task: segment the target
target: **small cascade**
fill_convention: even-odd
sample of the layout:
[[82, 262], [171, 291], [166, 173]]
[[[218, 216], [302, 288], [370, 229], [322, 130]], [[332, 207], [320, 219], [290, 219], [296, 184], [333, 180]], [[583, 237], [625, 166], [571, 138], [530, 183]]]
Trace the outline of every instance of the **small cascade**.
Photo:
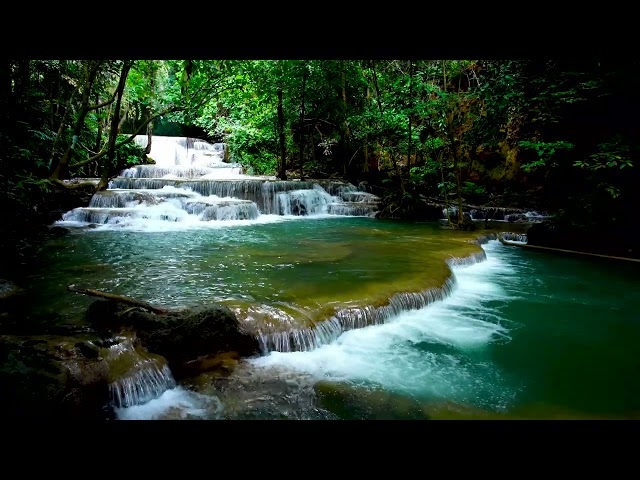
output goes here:
[[137, 370], [130, 375], [122, 378], [115, 382], [111, 383], [109, 387], [111, 400], [114, 407], [119, 408], [124, 408], [143, 404], [160, 397], [166, 391], [176, 387], [176, 383], [167, 365], [159, 367], [156, 362], [146, 360], [137, 364]]
[[346, 202], [342, 203], [329, 204], [327, 207], [327, 213], [336, 215], [349, 216], [364, 216], [373, 217], [378, 210], [378, 205], [371, 203], [365, 203]]
[[501, 236], [504, 241], [515, 242], [525, 244], [528, 242], [528, 236], [525, 234], [520, 234], [508, 232], [505, 232], [501, 234]]
[[332, 196], [317, 184], [313, 184], [311, 189], [306, 189], [292, 190], [285, 192], [281, 192], [277, 194], [276, 210], [282, 215], [293, 215], [300, 216], [316, 214], [326, 212], [329, 205], [339, 201], [336, 197]]
[[[528, 223], [541, 222], [551, 217], [547, 214], [523, 209], [500, 207], [481, 208], [469, 208], [463, 211], [464, 216], [472, 220], [486, 220], [506, 222]], [[449, 216], [453, 218], [457, 216], [458, 208], [454, 206], [449, 206]], [[442, 218], [447, 219], [447, 208], [442, 208]]]
[[160, 167], [153, 165], [143, 165], [129, 168], [122, 171], [121, 176], [127, 178], [193, 178], [197, 177], [208, 178], [207, 176], [214, 177], [222, 177], [227, 176], [231, 178], [236, 177], [242, 173], [242, 165], [234, 163], [221, 163], [214, 168], [210, 167], [177, 166], [171, 167]]
[[141, 405], [159, 397], [166, 391], [176, 387], [176, 383], [164, 358], [147, 352], [139, 348], [136, 344], [135, 337], [119, 336], [96, 345], [99, 349], [100, 354], [108, 366], [110, 400], [113, 407], [117, 409]]
[[[226, 144], [208, 142], [187, 137], [165, 137], [153, 136], [150, 156], [156, 163], [127, 168], [111, 181], [107, 190], [95, 194], [88, 207], [77, 208], [65, 213], [59, 223], [70, 226], [99, 225], [138, 226], [150, 222], [174, 222], [184, 225], [205, 222], [254, 221], [263, 215], [282, 216], [303, 216], [324, 215], [373, 217], [378, 210], [379, 198], [347, 182], [329, 180], [279, 181], [271, 177], [244, 175], [240, 164], [226, 161]], [[146, 135], [139, 135], [134, 139], [139, 146], [146, 147], [148, 139]]]
[[[419, 292], [409, 292], [399, 293], [390, 298], [388, 304], [377, 307], [369, 306], [339, 309], [331, 318], [318, 323], [312, 327], [291, 329], [286, 331], [258, 332], [256, 335], [263, 353], [267, 353], [271, 351], [288, 352], [299, 351], [309, 351], [333, 342], [344, 332], [369, 326], [382, 324], [403, 312], [420, 309], [434, 302], [442, 300], [451, 294], [455, 286], [455, 278], [452, 274], [441, 287], [429, 289]], [[486, 260], [486, 254], [484, 250], [465, 257], [452, 257], [447, 262], [450, 267], [474, 264]]]
[[[210, 143], [202, 140], [189, 137], [152, 136], [151, 149], [149, 156], [155, 161], [155, 165], [159, 167], [193, 166], [200, 167], [215, 167], [225, 162], [225, 145], [222, 143]], [[148, 137], [145, 135], [137, 135], [134, 139], [135, 143], [144, 148], [148, 146]]]

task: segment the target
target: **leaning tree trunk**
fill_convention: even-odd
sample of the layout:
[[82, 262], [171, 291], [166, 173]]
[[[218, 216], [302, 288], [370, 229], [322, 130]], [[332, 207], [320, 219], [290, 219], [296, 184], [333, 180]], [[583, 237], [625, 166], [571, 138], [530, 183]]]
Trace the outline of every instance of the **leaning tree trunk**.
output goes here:
[[68, 146], [53, 172], [50, 179], [61, 180], [66, 178], [68, 174], [68, 168], [72, 152], [75, 147], [84, 126], [86, 117], [90, 110], [89, 101], [92, 90], [100, 63], [98, 62], [89, 62], [86, 66], [86, 82], [84, 87], [78, 115], [73, 129], [72, 142]]
[[[112, 171], [118, 172], [123, 168], [122, 161], [118, 161], [115, 154], [116, 150], [115, 148], [117, 136], [121, 123], [121, 104], [127, 77], [131, 66], [131, 61], [124, 61], [117, 89], [117, 97], [113, 115], [111, 121], [111, 125], [108, 150], [104, 164], [102, 176], [97, 189], [99, 191], [107, 188]], [[111, 165], [114, 165], [114, 169], [111, 171]]]

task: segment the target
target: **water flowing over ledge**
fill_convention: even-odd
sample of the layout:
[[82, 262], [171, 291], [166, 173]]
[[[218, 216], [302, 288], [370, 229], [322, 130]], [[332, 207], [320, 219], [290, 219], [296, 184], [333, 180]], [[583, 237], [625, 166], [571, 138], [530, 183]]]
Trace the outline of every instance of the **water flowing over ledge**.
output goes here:
[[[287, 352], [300, 351], [310, 351], [334, 341], [345, 331], [382, 324], [403, 312], [423, 308], [430, 304], [444, 299], [452, 294], [456, 284], [455, 275], [452, 271], [441, 287], [432, 288], [418, 292], [405, 292], [396, 294], [391, 297], [386, 305], [348, 308], [339, 309], [333, 316], [310, 327], [277, 332], [258, 332], [256, 336], [259, 342], [262, 353], [266, 354], [271, 351]], [[482, 250], [463, 257], [451, 257], [445, 261], [450, 268], [478, 263], [486, 260], [486, 252]], [[480, 245], [498, 238], [498, 234], [487, 234], [468, 242]]]
[[136, 366], [137, 369], [130, 375], [117, 380], [109, 385], [110, 395], [112, 405], [116, 408], [124, 408], [143, 404], [158, 397], [167, 390], [176, 387], [176, 383], [167, 364], [160, 366], [154, 362], [146, 360]]
[[[194, 138], [153, 136], [150, 157], [156, 164], [137, 165], [123, 170], [111, 181], [107, 190], [95, 193], [87, 207], [78, 207], [63, 214], [61, 220], [55, 223], [61, 226], [99, 226], [104, 228], [161, 229], [163, 224], [176, 224], [186, 228], [203, 226], [215, 227], [237, 221], [257, 223], [264, 216], [296, 217], [329, 215], [374, 217], [377, 212], [380, 200], [376, 195], [359, 189], [348, 181], [331, 179], [279, 180], [273, 177], [245, 174], [241, 164], [227, 161], [228, 151], [224, 143], [211, 143]], [[139, 134], [134, 141], [145, 148], [149, 138]]]

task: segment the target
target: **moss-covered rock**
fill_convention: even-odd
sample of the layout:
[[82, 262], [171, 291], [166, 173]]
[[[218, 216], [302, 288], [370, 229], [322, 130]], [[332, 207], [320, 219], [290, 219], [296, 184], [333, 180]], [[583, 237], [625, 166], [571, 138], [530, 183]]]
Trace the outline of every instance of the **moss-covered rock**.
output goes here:
[[[245, 332], [232, 311], [225, 306], [219, 305], [192, 308], [160, 315], [148, 312], [140, 308], [133, 308], [106, 300], [99, 300], [90, 305], [87, 312], [87, 320], [96, 328], [101, 331], [117, 332], [124, 328], [133, 330], [145, 348], [166, 358], [173, 372], [189, 372], [196, 368], [197, 361], [205, 370], [207, 361], [201, 358], [227, 352], [236, 352], [241, 356], [250, 356], [259, 353], [259, 344], [256, 337]], [[188, 362], [195, 362], [185, 367]]]
[[96, 359], [87, 359], [73, 343], [61, 338], [35, 338], [12, 336], [1, 336], [0, 342], [0, 411], [3, 415], [11, 417], [54, 418], [81, 418], [101, 420], [110, 418], [108, 380], [108, 370], [104, 364]]

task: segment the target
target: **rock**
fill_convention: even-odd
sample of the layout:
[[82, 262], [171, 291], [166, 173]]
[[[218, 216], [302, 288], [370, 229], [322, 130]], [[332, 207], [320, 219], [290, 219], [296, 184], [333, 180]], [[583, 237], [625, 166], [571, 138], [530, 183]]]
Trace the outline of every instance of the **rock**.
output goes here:
[[96, 362], [88, 361], [75, 348], [62, 340], [48, 339], [34, 339], [12, 336], [1, 336], [0, 341], [0, 389], [3, 393], [0, 397], [0, 415], [6, 415], [12, 418], [19, 417], [48, 418], [81, 418], [103, 420], [110, 417], [108, 406], [108, 384], [105, 372]]
[[353, 420], [426, 420], [430, 418], [424, 407], [418, 402], [413, 399], [391, 393], [378, 388], [370, 389], [343, 383], [321, 381], [314, 384], [314, 389], [323, 408], [335, 414], [342, 419]]
[[176, 372], [192, 372], [201, 367], [207, 369], [207, 361], [200, 357], [209, 358], [209, 366], [216, 364], [216, 360], [207, 357], [226, 352], [236, 352], [241, 356], [252, 356], [260, 353], [258, 339], [245, 332], [232, 311], [227, 307], [220, 305], [193, 308], [161, 315], [152, 313], [137, 307], [132, 308], [109, 300], [98, 300], [90, 305], [87, 311], [87, 321], [99, 330], [117, 332], [124, 328], [133, 330], [145, 348], [151, 352], [161, 355], [167, 359], [172, 370]]
[[[0, 415], [40, 418], [106, 420], [115, 418], [114, 406], [126, 396], [128, 401], [149, 401], [149, 393], [158, 396], [167, 388], [175, 386], [170, 374], [165, 378], [161, 378], [167, 361], [161, 356], [150, 354], [132, 337], [124, 337], [78, 341], [70, 338], [49, 336], [35, 337], [11, 336], [0, 336]], [[153, 381], [148, 385], [142, 384], [149, 379]], [[167, 385], [162, 384], [161, 380], [166, 380]]]
[[225, 352], [212, 355], [208, 355], [197, 358], [199, 359], [189, 361], [175, 367], [173, 372], [175, 376], [195, 378], [202, 373], [207, 372], [216, 376], [225, 376], [231, 373], [233, 369], [237, 364], [240, 359], [240, 355], [236, 352]]

